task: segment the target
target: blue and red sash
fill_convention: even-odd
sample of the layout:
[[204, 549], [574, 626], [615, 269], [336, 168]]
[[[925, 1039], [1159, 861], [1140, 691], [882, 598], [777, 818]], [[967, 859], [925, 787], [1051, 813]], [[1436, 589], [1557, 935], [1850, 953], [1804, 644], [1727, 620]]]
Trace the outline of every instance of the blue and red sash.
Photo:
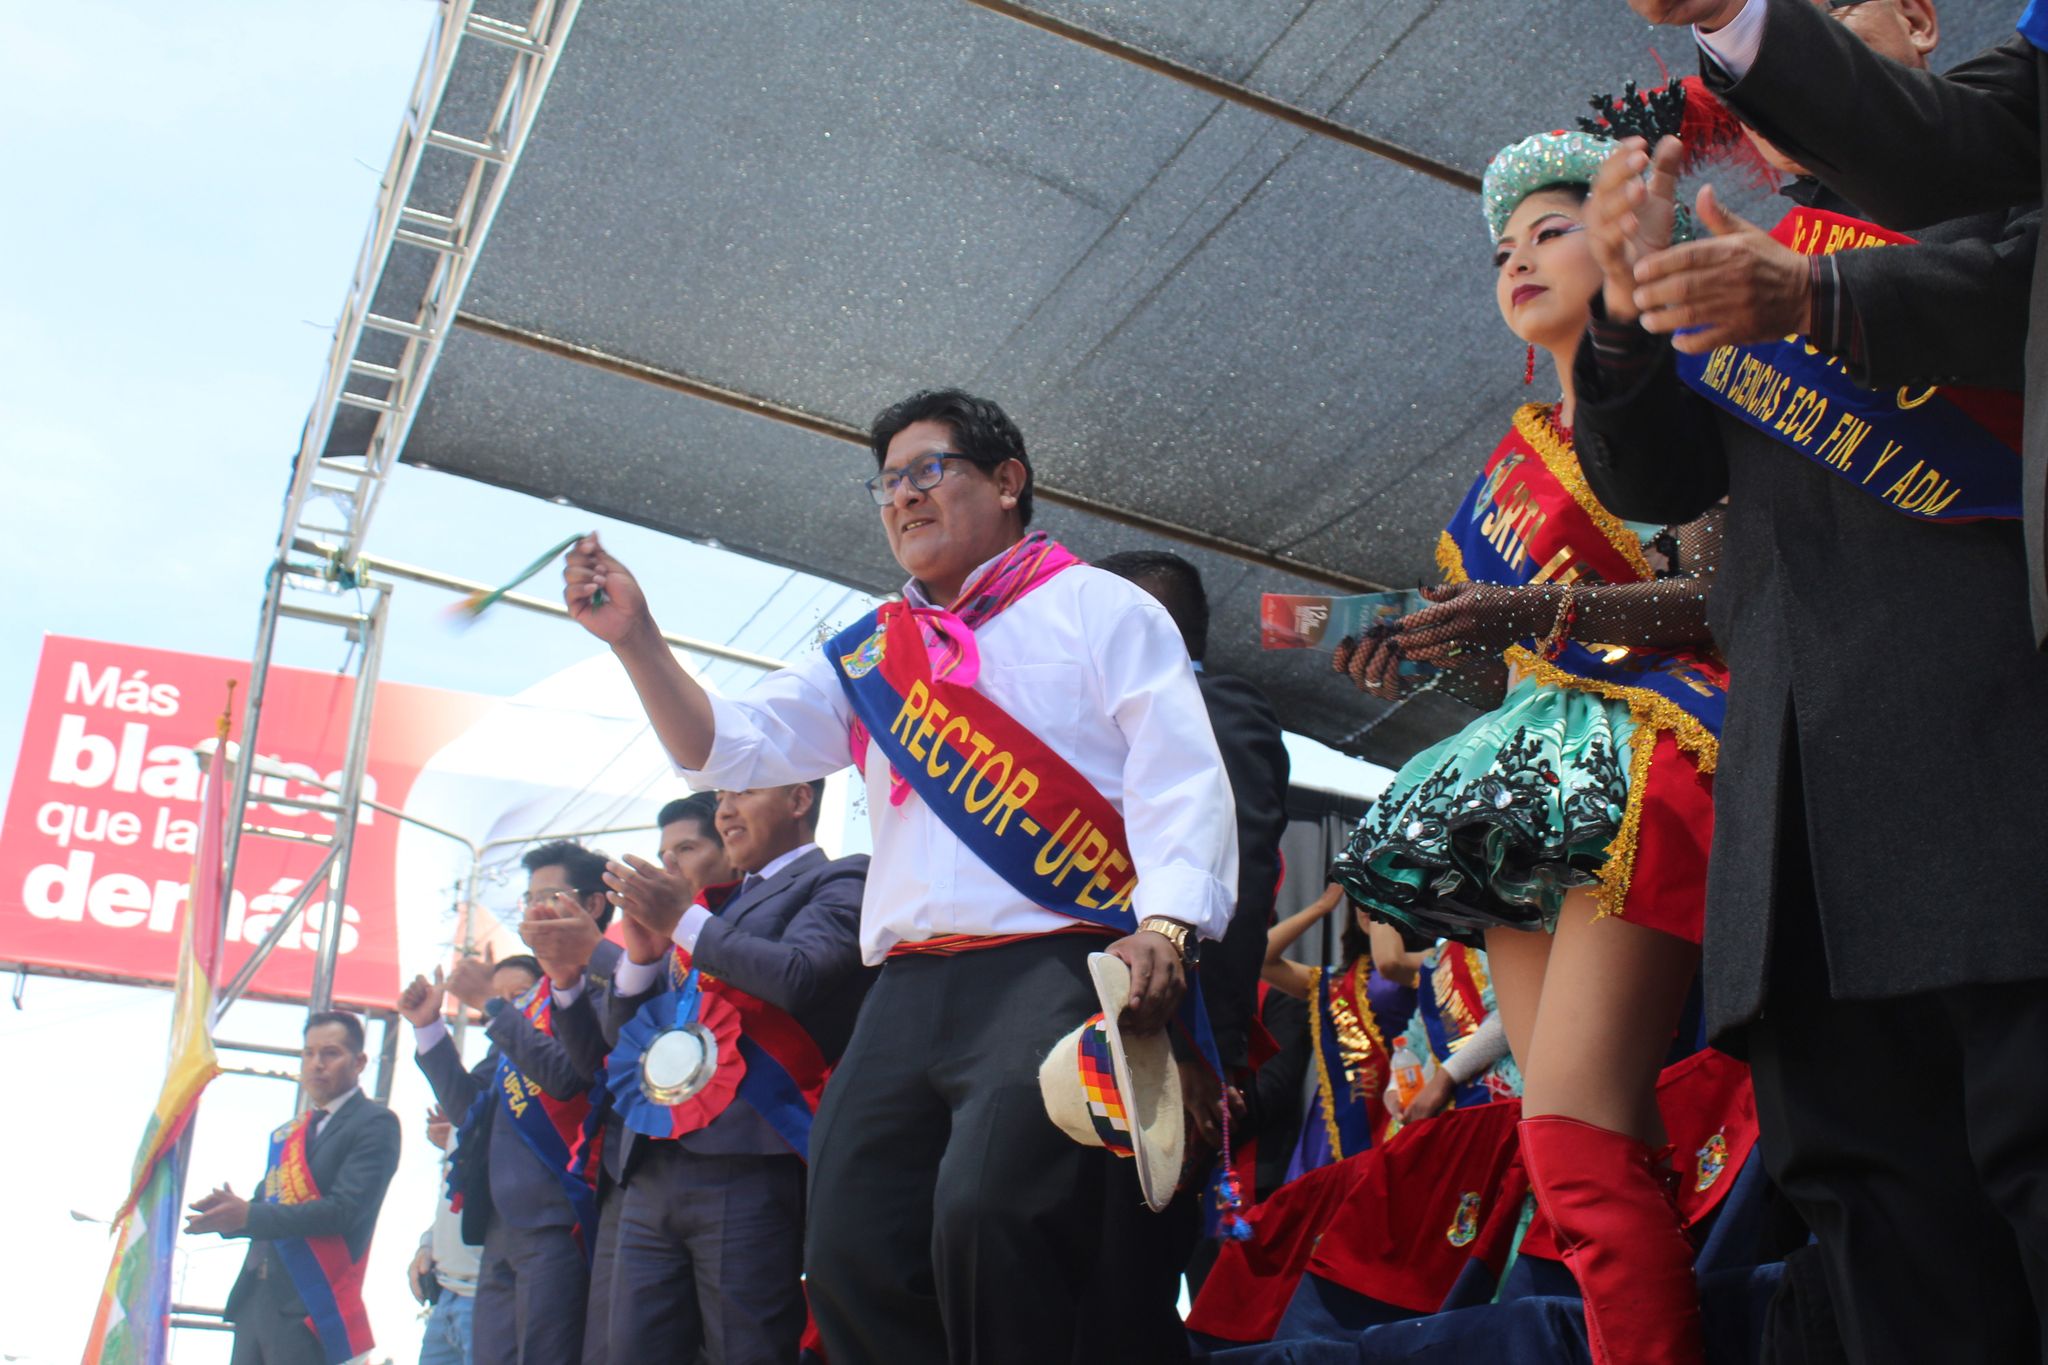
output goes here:
[[[1628, 583], [1654, 578], [1638, 537], [1600, 504], [1586, 484], [1574, 451], [1540, 404], [1518, 409], [1511, 427], [1453, 517], [1439, 542], [1438, 561], [1450, 582], [1476, 581], [1515, 586], [1555, 582]], [[1523, 644], [1509, 648], [1505, 658], [1525, 675], [1627, 703], [1639, 723], [1670, 731], [1705, 772], [1713, 769], [1726, 702], [1726, 668], [1709, 653], [1680, 649], [1649, 649], [1569, 640], [1553, 658], [1541, 657]]]
[[[1448, 1059], [1460, 1044], [1474, 1033], [1490, 1013], [1484, 1001], [1484, 987], [1478, 977], [1478, 950], [1447, 942], [1438, 949], [1438, 959], [1423, 990], [1419, 991], [1418, 1009], [1431, 1050], [1439, 1065]], [[1481, 1077], [1456, 1087], [1456, 1106], [1468, 1108], [1494, 1098]]]
[[[1701, 396], [1903, 515], [1938, 522], [2017, 517], [2021, 514], [2020, 398], [2017, 394], [1957, 387], [1872, 391], [1853, 382], [1842, 362], [1796, 336], [1755, 346], [1723, 346], [1705, 355], [1675, 355], [1679, 377]], [[1770, 236], [1804, 255], [1823, 255], [1842, 250], [1912, 244], [1913, 238], [1843, 215], [1799, 206], [1786, 215]]]
[[[338, 1365], [370, 1350], [374, 1343], [360, 1291], [368, 1252], [361, 1259], [351, 1256], [346, 1238], [335, 1233], [321, 1236], [276, 1239], [271, 1244], [282, 1261], [307, 1312], [307, 1325], [315, 1336], [329, 1365]], [[311, 1111], [272, 1132], [261, 1200], [270, 1204], [293, 1205], [315, 1201], [321, 1196], [312, 1174], [305, 1147]]]
[[[587, 1259], [595, 1256], [597, 1238], [598, 1209], [594, 1187], [602, 1135], [598, 1128], [602, 1115], [588, 1094], [566, 1101], [554, 1099], [536, 1082], [523, 1075], [501, 1049], [492, 1089], [478, 1096], [462, 1120], [457, 1141], [474, 1140], [486, 1112], [495, 1103], [498, 1122], [509, 1122], [520, 1139], [557, 1181], [575, 1216], [577, 1238]], [[545, 976], [516, 1005], [538, 1032], [552, 1037], [552, 982]], [[461, 1206], [452, 1166], [449, 1179], [452, 1205], [459, 1210]]]
[[[676, 1138], [709, 1125], [737, 1098], [752, 1107], [797, 1155], [807, 1160], [810, 1130], [830, 1067], [809, 1032], [787, 1013], [701, 970], [678, 944], [668, 958], [670, 989], [647, 1003], [623, 1029], [606, 1063], [605, 1083], [626, 1127], [656, 1139]], [[705, 1088], [675, 1106], [652, 1101], [640, 1087], [640, 1059], [659, 1033], [695, 1022], [709, 1031], [718, 1044], [717, 1067]]]
[[1136, 931], [1130, 899], [1137, 883], [1120, 814], [1096, 788], [1044, 742], [977, 689], [934, 677], [924, 640], [909, 606], [893, 601], [840, 633], [824, 646], [854, 711], [892, 768], [961, 842], [1024, 898], [1053, 911], [1126, 934]]

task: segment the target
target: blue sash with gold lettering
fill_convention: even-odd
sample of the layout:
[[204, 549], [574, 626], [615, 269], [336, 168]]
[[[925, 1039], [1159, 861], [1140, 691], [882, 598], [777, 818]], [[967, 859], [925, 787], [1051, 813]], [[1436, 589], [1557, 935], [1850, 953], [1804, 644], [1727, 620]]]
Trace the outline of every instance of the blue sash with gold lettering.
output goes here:
[[[1678, 376], [1706, 399], [1901, 514], [1934, 522], [2018, 517], [2021, 511], [2020, 400], [2017, 394], [1953, 387], [1877, 392], [1851, 381], [1843, 363], [1796, 336], [1756, 346], [1724, 346], [1704, 355], [1675, 354]], [[1843, 215], [1801, 207], [1788, 214], [1770, 235], [1805, 255], [1878, 246], [1909, 245], [1914, 239]]]
[[[585, 1129], [593, 1108], [589, 1095], [565, 1102], [547, 1095], [540, 1085], [520, 1072], [501, 1049], [491, 1091], [479, 1094], [461, 1121], [458, 1139], [474, 1141], [491, 1106], [497, 1106], [496, 1122], [510, 1122], [515, 1133], [558, 1183], [575, 1217], [577, 1238], [587, 1260], [595, 1255], [598, 1213], [594, 1189], [595, 1161], [577, 1161], [577, 1148], [587, 1145]], [[516, 1005], [539, 1032], [552, 1036], [552, 982], [546, 976]], [[455, 1174], [451, 1166], [449, 1189], [455, 1195]]]
[[[1598, 502], [1585, 482], [1574, 451], [1543, 405], [1527, 404], [1516, 413], [1513, 424], [1439, 539], [1438, 562], [1450, 582], [1475, 581], [1514, 586], [1552, 582], [1629, 583], [1655, 577], [1637, 535]], [[1572, 639], [1550, 658], [1522, 644], [1506, 650], [1506, 660], [1526, 676], [1628, 703], [1639, 722], [1670, 732], [1705, 772], [1714, 767], [1726, 699], [1727, 669], [1708, 652], [1685, 649], [1627, 647]]]
[[1136, 930], [1130, 900], [1138, 878], [1125, 842], [1123, 819], [1105, 796], [1027, 728], [975, 688], [935, 678], [924, 640], [909, 607], [893, 601], [840, 633], [824, 646], [853, 709], [889, 763], [954, 835], [1019, 894], [1046, 909], [1127, 933]]

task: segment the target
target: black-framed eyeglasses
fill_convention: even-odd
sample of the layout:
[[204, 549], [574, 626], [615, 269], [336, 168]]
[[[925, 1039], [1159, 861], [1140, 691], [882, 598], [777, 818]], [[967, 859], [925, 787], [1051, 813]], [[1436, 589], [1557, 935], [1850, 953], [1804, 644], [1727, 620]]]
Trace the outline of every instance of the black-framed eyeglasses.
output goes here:
[[951, 452], [936, 452], [922, 457], [898, 469], [885, 470], [862, 482], [877, 507], [886, 506], [894, 500], [898, 488], [906, 482], [917, 492], [927, 492], [939, 484], [944, 476], [946, 460], [955, 460], [976, 463], [971, 457]]

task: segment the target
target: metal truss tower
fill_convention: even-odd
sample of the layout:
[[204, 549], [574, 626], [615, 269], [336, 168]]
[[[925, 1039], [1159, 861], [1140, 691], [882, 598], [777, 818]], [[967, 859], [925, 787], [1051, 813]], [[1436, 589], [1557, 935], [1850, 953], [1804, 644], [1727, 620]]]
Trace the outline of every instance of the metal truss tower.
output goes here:
[[343, 768], [330, 798], [300, 800], [266, 792], [259, 799], [321, 812], [333, 821], [321, 862], [219, 1002], [223, 1011], [247, 986], [270, 951], [323, 889], [331, 912], [321, 917], [310, 1005], [315, 1012], [331, 1006], [350, 854], [368, 751], [369, 727], [392, 585], [363, 562], [364, 541], [385, 483], [401, 452], [479, 254], [524, 149], [581, 0], [534, 0], [523, 23], [482, 13], [473, 0], [444, 0], [386, 172], [317, 396], [302, 435], [263, 599], [240, 735], [242, 761], [232, 765], [223, 902], [216, 908], [225, 927], [242, 840], [280, 837], [280, 832], [247, 821], [260, 750], [266, 684], [282, 620], [300, 621], [341, 631], [355, 688]]

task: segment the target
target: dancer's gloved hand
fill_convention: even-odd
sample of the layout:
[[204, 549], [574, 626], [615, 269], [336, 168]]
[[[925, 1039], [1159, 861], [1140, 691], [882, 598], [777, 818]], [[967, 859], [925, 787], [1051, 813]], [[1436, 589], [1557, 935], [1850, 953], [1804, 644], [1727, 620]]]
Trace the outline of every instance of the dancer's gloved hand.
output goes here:
[[1333, 654], [1332, 665], [1335, 672], [1348, 675], [1359, 689], [1384, 701], [1398, 701], [1402, 693], [1398, 669], [1403, 657], [1401, 648], [1390, 634], [1374, 634], [1361, 639], [1345, 638]]
[[1547, 587], [1509, 588], [1495, 584], [1470, 583], [1436, 585], [1422, 590], [1424, 597], [1436, 604], [1401, 619], [1395, 639], [1405, 657], [1447, 668], [1461, 653], [1496, 655], [1513, 643], [1546, 634], [1555, 617], [1558, 592]]

